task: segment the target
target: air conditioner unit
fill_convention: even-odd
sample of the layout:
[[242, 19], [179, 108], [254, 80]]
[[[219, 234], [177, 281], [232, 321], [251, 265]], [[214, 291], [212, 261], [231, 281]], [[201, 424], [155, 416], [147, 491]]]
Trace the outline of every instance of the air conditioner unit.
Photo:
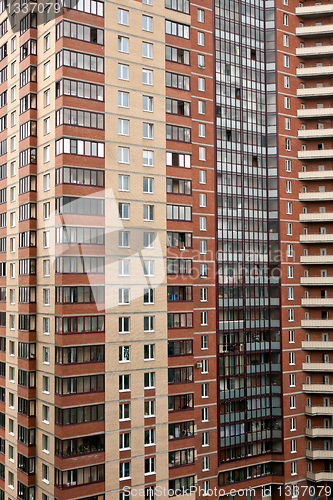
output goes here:
[[199, 368], [197, 369], [202, 368], [202, 363], [201, 362], [197, 362], [196, 364], [196, 368]]

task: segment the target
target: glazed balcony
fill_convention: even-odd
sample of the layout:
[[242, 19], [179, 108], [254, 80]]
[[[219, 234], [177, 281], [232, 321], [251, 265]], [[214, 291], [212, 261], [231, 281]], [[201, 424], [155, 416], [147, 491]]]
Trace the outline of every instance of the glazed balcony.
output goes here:
[[304, 256], [303, 254], [300, 258], [300, 263], [305, 264], [333, 264], [333, 255], [310, 255]]
[[329, 350], [333, 350], [333, 342], [329, 341], [302, 341], [302, 349], [307, 350], [325, 350], [323, 351]]
[[311, 415], [333, 415], [333, 406], [319, 406], [321, 405], [315, 406], [307, 406], [306, 404], [305, 409], [305, 413]]
[[303, 192], [303, 191], [299, 193], [299, 200], [302, 201], [329, 201], [333, 200], [333, 191], [323, 192], [316, 191], [308, 192]]
[[312, 428], [306, 427], [305, 430], [305, 435], [308, 437], [316, 438], [317, 437], [333, 437], [333, 428], [318, 427], [314, 427]]
[[298, 178], [304, 180], [318, 180], [333, 179], [333, 170], [316, 170], [312, 171], [298, 172]]
[[331, 65], [325, 65], [321, 66], [308, 66], [304, 67], [296, 68], [296, 76], [304, 78], [308, 78], [320, 76], [331, 76], [333, 73], [333, 66]]
[[313, 37], [328, 36], [333, 34], [333, 24], [326, 24], [322, 25], [314, 25], [308, 26], [296, 27], [296, 35], [302, 37]]
[[302, 139], [321, 138], [329, 137], [333, 137], [333, 128], [324, 128], [322, 129], [308, 129], [310, 130], [304, 129], [298, 130], [298, 138]]
[[316, 108], [318, 107], [314, 108], [297, 109], [297, 117], [300, 118], [317, 118], [328, 117], [333, 116], [333, 108], [331, 107]]
[[327, 86], [325, 87], [321, 87], [301, 88], [297, 89], [297, 96], [306, 98], [307, 97], [311, 98], [314, 97], [318, 97], [322, 96], [324, 97], [328, 97], [333, 95], [333, 87], [331, 86]]
[[333, 158], [333, 149], [314, 149], [312, 150], [307, 150], [303, 151], [303, 150], [298, 151], [298, 159], [304, 160], [311, 159], [320, 159]]
[[313, 363], [309, 362], [311, 363], [302, 363], [302, 367], [303, 371], [312, 372], [329, 372], [333, 371], [333, 363], [327, 363], [321, 362], [317, 363]]
[[313, 460], [320, 459], [333, 459], [333, 450], [326, 450], [319, 448], [318, 449], [314, 449], [310, 450], [306, 449], [306, 457]]
[[303, 392], [308, 393], [333, 394], [333, 384], [303, 384], [302, 387]]
[[314, 472], [306, 471], [306, 478], [310, 481], [316, 482], [329, 481], [333, 481], [333, 472], [324, 471], [318, 472]]
[[[318, 297], [316, 298], [302, 298], [301, 301], [301, 305], [304, 307], [333, 307], [333, 297], [329, 298], [324, 298]], [[327, 344], [327, 341], [322, 343]]]
[[304, 17], [319, 17], [326, 14], [332, 14], [333, 12], [333, 5], [331, 4], [323, 4], [321, 5], [316, 5], [306, 6], [296, 7], [295, 12], [297, 16]]
[[[324, 329], [333, 328], [333, 320], [323, 320], [319, 319], [311, 320], [301, 319], [301, 324], [302, 328], [320, 329]], [[332, 369], [333, 371], [333, 366]]]
[[312, 286], [333, 285], [333, 276], [324, 276], [326, 277], [320, 276], [313, 276], [309, 277], [305, 276], [301, 276], [301, 284], [303, 285]]
[[296, 55], [302, 57], [310, 57], [331, 56], [333, 53], [333, 45], [325, 45], [319, 46], [313, 45], [315, 46], [297, 47], [296, 50]]

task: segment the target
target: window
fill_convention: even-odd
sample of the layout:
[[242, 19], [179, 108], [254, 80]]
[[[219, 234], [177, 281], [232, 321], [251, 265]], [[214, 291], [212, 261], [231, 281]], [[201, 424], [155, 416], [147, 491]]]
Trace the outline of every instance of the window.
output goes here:
[[156, 444], [155, 439], [155, 429], [153, 428], [149, 429], [145, 429], [144, 434], [144, 442], [145, 446], [148, 446]]
[[118, 24], [123, 24], [121, 25], [129, 26], [129, 11], [124, 9], [118, 8]]
[[292, 181], [288, 180], [286, 182], [286, 193], [291, 193], [292, 191]]
[[126, 391], [130, 391], [130, 375], [126, 374], [127, 375], [119, 375], [119, 391], [122, 392]]
[[144, 316], [144, 332], [154, 332], [155, 318], [155, 316]]
[[122, 91], [118, 91], [118, 107], [130, 108], [129, 107], [129, 93], [127, 92]]
[[121, 191], [129, 191], [129, 179], [130, 179], [128, 175], [120, 175], [122, 174], [118, 175], [118, 190]]
[[205, 124], [201, 124], [199, 123], [198, 129], [199, 133], [199, 137], [206, 137], [206, 126]]
[[202, 32], [198, 32], [198, 45], [203, 46], [205, 45], [205, 34]]
[[120, 52], [129, 53], [129, 38], [118, 35], [118, 51]]
[[143, 15], [142, 16], [142, 29], [143, 31], [147, 31], [152, 32], [153, 30], [153, 18], [149, 16]]
[[292, 202], [286, 202], [286, 213], [288, 214], [292, 214]]
[[144, 388], [146, 389], [150, 389], [155, 387], [155, 372], [150, 372], [148, 373], [144, 373]]
[[206, 161], [206, 147], [199, 146], [199, 160], [202, 161]]
[[148, 69], [143, 68], [142, 71], [142, 83], [146, 85], [153, 85], [153, 71]]
[[284, 76], [284, 88], [290, 88], [290, 77], [288, 76]]
[[203, 458], [202, 456], [202, 471], [206, 471], [209, 470], [209, 458], [208, 456], [204, 456]]
[[290, 97], [285, 96], [284, 99], [284, 105], [285, 109], [290, 109]]
[[127, 259], [120, 259], [119, 262], [119, 276], [129, 276], [130, 274], [130, 261]]
[[297, 462], [291, 462], [291, 475], [297, 475]]
[[153, 400], [149, 400], [144, 402], [144, 416], [145, 418], [155, 416], [155, 401]]
[[129, 248], [129, 235], [130, 235], [129, 231], [119, 231], [118, 234], [118, 246], [121, 247]]
[[154, 205], [143, 205], [143, 220], [146, 221], [153, 221], [154, 219]]
[[206, 184], [206, 171], [204, 170], [199, 170], [199, 183], [202, 184]]
[[207, 254], [207, 240], [200, 240], [200, 254]]
[[43, 376], [43, 392], [49, 394], [50, 387], [49, 378], [50, 377]]
[[148, 344], [144, 345], [144, 360], [151, 360], [155, 359], [155, 344]]
[[128, 81], [129, 79], [129, 66], [121, 63], [118, 63], [118, 79]]
[[201, 23], [202, 23], [206, 22], [204, 20], [204, 10], [200, 9], [198, 9], [197, 12], [197, 21]]
[[144, 260], [143, 262], [143, 266], [144, 276], [154, 276], [154, 261], [152, 260]]
[[154, 97], [150, 96], [143, 95], [143, 111], [145, 111], [152, 112], [153, 110], [153, 98]]
[[168, 87], [189, 91], [190, 89], [190, 77], [186, 75], [182, 75], [177, 73], [166, 72], [166, 86]]
[[130, 317], [119, 317], [119, 328], [118, 330], [120, 334], [123, 334], [130, 333]]
[[155, 474], [155, 457], [150, 457], [145, 459], [145, 475], [150, 474]]
[[50, 89], [46, 89], [48, 90], [44, 91], [44, 107], [48, 107], [46, 106], [50, 105]]
[[285, 130], [290, 130], [290, 118], [285, 118]]
[[151, 232], [144, 232], [143, 235], [143, 247], [146, 248], [154, 248], [154, 245], [155, 233]]
[[144, 177], [143, 180], [143, 192], [146, 193], [153, 193], [154, 189], [154, 180], [155, 179], [151, 178]]
[[189, 65], [190, 63], [190, 51], [181, 48], [173, 47], [167, 45], [165, 48], [165, 56], [166, 60], [181, 64]]
[[120, 288], [119, 291], [119, 305], [126, 305], [130, 304], [130, 289], [128, 288]]
[[287, 269], [287, 277], [289, 278], [293, 278], [293, 266], [288, 266]]
[[296, 396], [290, 396], [290, 409], [295, 409], [296, 407]]
[[42, 481], [48, 484], [49, 484], [49, 468], [46, 464], [42, 464]]
[[148, 139], [153, 139], [153, 124], [144, 122], [143, 125], [143, 138]]
[[127, 203], [119, 203], [118, 205], [118, 209], [119, 219], [129, 219], [129, 209], [130, 205]]
[[153, 59], [153, 44], [151, 43], [146, 42], [142, 42], [142, 57], [147, 58]]
[[43, 452], [48, 453], [49, 453], [49, 436], [42, 434], [42, 448]]
[[48, 79], [46, 78], [50, 77], [50, 61], [49, 61], [44, 64], [44, 79]]
[[124, 403], [126, 404], [119, 404], [119, 420], [129, 420], [130, 418], [130, 404], [128, 403]]
[[287, 138], [285, 138], [285, 150], [290, 151], [291, 151], [291, 139]]
[[287, 235], [291, 235], [293, 234], [292, 227], [292, 223], [287, 223]]
[[288, 309], [288, 320], [289, 322], [293, 322], [294, 320], [294, 309]]
[[50, 362], [50, 349], [51, 348], [43, 346], [43, 363], [45, 364], [49, 364]]
[[118, 150], [118, 163], [122, 163], [129, 164], [129, 148], [127, 147], [120, 147], [119, 145]]
[[294, 288], [292, 287], [288, 287], [288, 300], [293, 300], [294, 298]]
[[205, 67], [205, 57], [204, 55], [198, 54], [198, 67], [202, 69], [206, 68]]
[[48, 33], [48, 34], [44, 36], [44, 52], [48, 51], [50, 49], [51, 45], [50, 41], [51, 41], [50, 33]]
[[290, 59], [288, 55], [284, 55], [284, 67], [290, 68], [289, 67], [289, 65]]
[[283, 14], [283, 24], [284, 26], [288, 26], [289, 21], [288, 14], [284, 13]]
[[200, 301], [202, 302], [206, 302], [208, 299], [208, 288], [204, 287], [203, 286], [200, 290]]
[[199, 77], [198, 80], [198, 91], [206, 92], [205, 91], [205, 78]]
[[201, 314], [201, 326], [208, 325], [208, 312], [206, 311], [202, 311]]
[[130, 449], [130, 432], [125, 432], [127, 433], [120, 433], [119, 436], [119, 449], [121, 450]]
[[206, 231], [207, 229], [207, 217], [200, 217], [199, 222], [200, 220], [200, 230], [202, 231]]
[[9, 471], [8, 474], [8, 487], [12, 489], [14, 489], [14, 475], [13, 473]]
[[294, 417], [290, 419], [290, 429], [291, 431], [295, 431], [296, 429], [296, 418]]
[[143, 166], [148, 166], [153, 167], [154, 152], [153, 151], [143, 150]]
[[119, 362], [130, 362], [130, 346], [119, 346]]
[[285, 34], [283, 34], [283, 46], [288, 47], [289, 47], [289, 35]]

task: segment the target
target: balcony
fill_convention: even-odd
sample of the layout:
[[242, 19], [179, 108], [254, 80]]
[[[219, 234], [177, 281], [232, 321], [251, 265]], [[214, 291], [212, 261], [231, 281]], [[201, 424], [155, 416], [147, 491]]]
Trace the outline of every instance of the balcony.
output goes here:
[[333, 170], [313, 170], [311, 171], [299, 172], [298, 174], [298, 178], [304, 180], [316, 180], [329, 179], [333, 179]]
[[332, 481], [333, 479], [333, 472], [328, 472], [324, 471], [318, 472], [314, 472], [306, 471], [306, 478], [310, 481], [317, 482], [328, 481]]
[[298, 151], [298, 158], [301, 159], [316, 159], [333, 158], [333, 149], [316, 149], [312, 150], [307, 150], [303, 151], [303, 150]]
[[[329, 298], [323, 298], [319, 297], [317, 298], [302, 298], [301, 301], [301, 305], [304, 307], [333, 307], [333, 297]], [[323, 342], [324, 344], [328, 342]]]
[[305, 409], [305, 413], [311, 415], [333, 415], [333, 406], [307, 406], [306, 404]]
[[300, 237], [300, 242], [303, 243], [332, 243], [333, 241], [333, 234], [301, 234]]
[[324, 97], [329, 97], [333, 95], [333, 87], [329, 86], [325, 87], [321, 87], [301, 88], [297, 89], [297, 96], [305, 98], [308, 97], [310, 98], [323, 96]]
[[314, 449], [310, 450], [306, 449], [306, 456], [307, 458], [315, 460], [316, 459], [333, 459], [333, 450], [326, 450], [319, 448], [318, 449]]
[[319, 17], [323, 15], [324, 14], [332, 14], [333, 12], [333, 5], [331, 4], [324, 4], [322, 5], [316, 5], [308, 6], [296, 7], [296, 8], [295, 12], [297, 16], [306, 17]]
[[333, 394], [333, 384], [303, 384], [302, 387], [303, 392], [308, 393], [314, 393], [329, 394]]
[[298, 109], [297, 112], [297, 117], [300, 118], [316, 118], [333, 116], [333, 108], [331, 107], [325, 107], [321, 108], [312, 108]]
[[324, 192], [314, 191], [312, 192], [300, 192], [299, 195], [299, 200], [302, 201], [328, 201], [333, 200], [333, 191]]
[[321, 76], [331, 76], [333, 73], [333, 67], [332, 65], [329, 65], [325, 66], [309, 66], [300, 68], [296, 68], [296, 76], [304, 78], [307, 78]]
[[307, 350], [322, 350], [326, 351], [329, 350], [333, 350], [333, 342], [329, 341], [302, 341], [302, 349]]
[[[320, 329], [324, 329], [333, 328], [333, 320], [319, 320], [321, 319], [311, 320], [301, 319], [301, 325], [303, 328]], [[332, 365], [332, 369], [333, 371], [333, 367]]]
[[[299, 216], [299, 220], [302, 222], [314, 222], [329, 221], [333, 221], [333, 212], [317, 212], [315, 213], [300, 213]], [[299, 235], [302, 236], [331, 236], [330, 234], [316, 235], [310, 234], [312, 235]], [[333, 234], [332, 237], [333, 239]]]
[[315, 25], [299, 27], [296, 27], [296, 34], [297, 36], [306, 37], [316, 37], [332, 35], [333, 33], [333, 24], [327, 24], [325, 25], [319, 25], [317, 26]]
[[305, 264], [333, 264], [333, 255], [310, 255], [304, 256], [303, 254], [300, 258], [300, 263]]
[[309, 437], [333, 437], [333, 428], [318, 427], [314, 427], [312, 428], [306, 427], [305, 430], [305, 435]]
[[309, 362], [311, 363], [302, 363], [302, 367], [303, 371], [312, 372], [329, 372], [333, 371], [333, 363], [327, 363], [321, 362], [317, 363], [313, 363]]
[[314, 57], [325, 56], [325, 55], [329, 56], [333, 54], [333, 45], [324, 45], [320, 46], [315, 46], [297, 47], [296, 50], [296, 55], [302, 57]]
[[324, 276], [326, 277], [318, 276], [313, 276], [309, 277], [303, 276], [301, 278], [301, 284], [303, 285], [312, 286], [333, 285], [333, 276]]
[[298, 138], [303, 139], [309, 139], [314, 138], [314, 139], [318, 138], [329, 137], [333, 137], [333, 128], [328, 128], [324, 129], [325, 128], [321, 129], [298, 130]]

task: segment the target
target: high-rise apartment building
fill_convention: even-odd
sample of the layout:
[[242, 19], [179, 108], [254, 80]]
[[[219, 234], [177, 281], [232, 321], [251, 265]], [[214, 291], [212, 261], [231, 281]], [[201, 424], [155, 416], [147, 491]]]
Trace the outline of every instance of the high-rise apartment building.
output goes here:
[[333, 315], [333, 246], [333, 162], [332, 4], [310, 1], [270, 0], [64, 0], [64, 4], [0, 0], [0, 500], [133, 500], [137, 497], [154, 500], [160, 497], [261, 499], [333, 497]]

